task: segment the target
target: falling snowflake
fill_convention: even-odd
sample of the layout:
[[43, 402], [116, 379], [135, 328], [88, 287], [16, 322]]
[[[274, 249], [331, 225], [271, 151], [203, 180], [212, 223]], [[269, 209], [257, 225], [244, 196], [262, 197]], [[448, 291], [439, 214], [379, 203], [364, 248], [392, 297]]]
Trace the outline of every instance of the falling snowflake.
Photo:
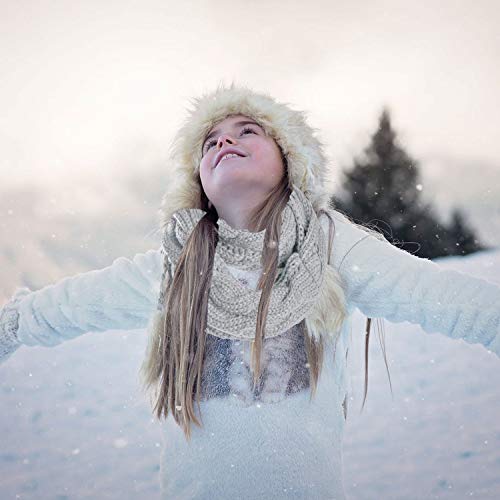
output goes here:
[[126, 447], [128, 443], [127, 440], [126, 440], [122, 438], [119, 438], [114, 440], [113, 445], [116, 448], [122, 448]]

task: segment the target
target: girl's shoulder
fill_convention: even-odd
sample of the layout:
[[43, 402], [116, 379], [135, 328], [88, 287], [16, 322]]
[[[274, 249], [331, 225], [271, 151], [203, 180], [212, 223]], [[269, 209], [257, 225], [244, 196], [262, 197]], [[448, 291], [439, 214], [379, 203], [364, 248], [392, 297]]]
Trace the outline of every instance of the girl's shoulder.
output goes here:
[[343, 260], [352, 249], [363, 241], [372, 239], [374, 238], [388, 243], [384, 236], [380, 233], [365, 226], [355, 222], [346, 215], [334, 208], [328, 207], [320, 212], [318, 218], [325, 234], [327, 243], [331, 235], [332, 241], [330, 261], [335, 268], [339, 269]]

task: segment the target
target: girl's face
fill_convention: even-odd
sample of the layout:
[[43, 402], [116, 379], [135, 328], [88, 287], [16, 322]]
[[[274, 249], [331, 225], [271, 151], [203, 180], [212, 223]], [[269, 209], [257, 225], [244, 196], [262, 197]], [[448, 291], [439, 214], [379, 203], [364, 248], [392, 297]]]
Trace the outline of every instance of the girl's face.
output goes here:
[[[243, 115], [235, 115], [228, 117], [217, 124], [210, 130], [205, 139], [202, 152], [203, 156], [200, 165], [200, 177], [205, 193], [220, 214], [219, 208], [225, 208], [226, 214], [231, 205], [238, 202], [248, 208], [263, 200], [268, 193], [280, 182], [284, 174], [284, 167], [279, 146], [272, 137], [266, 135], [263, 128], [252, 119]], [[232, 153], [236, 155], [228, 158], [224, 158], [226, 153]]]

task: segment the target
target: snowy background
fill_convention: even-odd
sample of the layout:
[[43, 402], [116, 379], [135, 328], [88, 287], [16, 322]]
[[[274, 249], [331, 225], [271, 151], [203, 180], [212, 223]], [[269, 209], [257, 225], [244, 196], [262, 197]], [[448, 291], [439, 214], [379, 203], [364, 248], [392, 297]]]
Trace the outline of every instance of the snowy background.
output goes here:
[[[500, 358], [483, 347], [424, 332], [416, 325], [384, 321], [386, 350], [393, 389], [392, 398], [375, 324], [371, 324], [368, 397], [364, 410], [360, 413], [364, 380], [363, 350], [365, 318], [357, 312], [354, 318], [349, 368], [352, 390], [344, 439], [344, 472], [346, 492], [351, 500], [394, 499], [498, 499], [500, 495], [500, 392], [499, 386]], [[137, 374], [145, 348], [145, 331], [136, 330], [127, 332], [90, 333], [53, 348], [21, 347], [0, 369], [0, 499], [159, 499], [160, 424], [152, 418], [147, 401], [140, 391]], [[457, 269], [500, 284], [500, 254], [499, 250], [460, 258], [435, 259], [442, 267]]]
[[169, 176], [167, 161], [169, 143], [184, 118], [190, 100], [224, 81], [246, 84], [306, 112], [311, 125], [316, 127], [330, 161], [329, 185], [333, 193], [339, 188], [340, 174], [367, 145], [384, 105], [391, 110], [391, 122], [403, 147], [418, 162], [424, 199], [436, 206], [445, 224], [453, 207], [461, 209], [484, 244], [500, 247], [500, 113], [496, 112], [500, 98], [500, 78], [498, 25], [500, 5], [496, 0], [460, 1], [353, 0], [347, 3], [339, 0], [288, 0], [286, 10], [280, 0], [250, 3], [242, 0], [205, 0], [83, 1], [23, 0], [14, 2], [0, 1], [0, 18], [2, 75], [0, 86], [0, 301], [8, 298], [19, 283], [35, 289], [74, 273], [106, 266], [118, 257], [148, 250], [156, 240], [156, 211]]
[[[334, 192], [341, 168], [347, 168], [368, 142], [384, 104], [392, 110], [391, 120], [403, 146], [419, 163], [424, 198], [433, 203], [445, 222], [452, 208], [461, 208], [483, 242], [500, 250], [500, 126], [499, 3], [494, 0], [465, 1], [333, 0], [283, 1], [203, 0], [83, 1], [23, 0], [0, 3], [0, 61], [0, 305], [21, 285], [36, 289], [72, 274], [105, 267], [116, 258], [155, 248], [159, 242], [156, 213], [169, 173], [166, 164], [169, 142], [183, 119], [189, 99], [214, 88], [220, 81], [243, 83], [307, 111], [310, 123], [317, 128], [331, 162], [331, 187]], [[364, 318], [360, 314], [353, 321], [353, 349], [349, 355], [353, 389], [344, 443], [346, 488], [350, 498], [500, 498], [499, 359], [483, 348], [424, 333], [415, 325], [385, 323], [387, 352], [394, 395], [392, 399], [374, 323], [371, 337], [368, 400], [362, 415]], [[137, 374], [145, 346], [144, 331], [91, 333], [54, 348], [21, 348], [0, 370], [0, 498], [154, 498], [158, 494], [159, 428], [138, 388]], [[458, 258], [438, 258], [439, 263], [500, 283], [499, 250]]]
[[317, 128], [329, 158], [331, 192], [337, 190], [341, 173], [367, 145], [385, 105], [391, 110], [391, 122], [403, 147], [420, 166], [423, 199], [436, 206], [445, 224], [452, 208], [460, 208], [485, 245], [500, 246], [500, 115], [497, 111], [500, 94], [499, 36], [500, 2], [493, 0], [468, 1], [336, 0], [289, 1], [271, 0], [251, 2], [240, 0], [144, 0], [140, 2], [117, 0], [21, 0], [14, 2], [0, 1], [1, 63], [0, 106], [0, 301], [7, 299], [19, 283], [35, 289], [72, 274], [108, 265], [115, 258], [147, 250], [156, 242], [156, 211], [170, 174], [167, 167], [168, 146], [194, 96], [213, 90], [217, 84], [234, 81], [266, 92], [297, 109], [305, 110], [311, 125]]

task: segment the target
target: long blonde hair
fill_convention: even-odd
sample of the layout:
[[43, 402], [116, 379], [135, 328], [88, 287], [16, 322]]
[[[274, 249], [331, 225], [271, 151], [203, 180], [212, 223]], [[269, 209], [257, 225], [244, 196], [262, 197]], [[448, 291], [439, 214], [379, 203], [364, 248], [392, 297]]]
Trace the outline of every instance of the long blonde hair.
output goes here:
[[[218, 239], [216, 222], [218, 218], [217, 212], [209, 202], [198, 177], [201, 195], [198, 206], [206, 212], [192, 231], [184, 247], [172, 277], [167, 271], [163, 282], [164, 304], [162, 312], [155, 317], [153, 328], [154, 335], [150, 335], [146, 355], [141, 368], [142, 388], [147, 392], [153, 385], [153, 411], [159, 420], [171, 412], [175, 420], [182, 428], [188, 441], [191, 435], [191, 423], [202, 426], [194, 410], [195, 399], [200, 413], [201, 386], [205, 349], [205, 333], [208, 305], [208, 299], [214, 255]], [[257, 208], [250, 221], [250, 231], [261, 231], [266, 228], [262, 260], [263, 270], [258, 285], [262, 292], [258, 309], [255, 338], [252, 342], [251, 359], [254, 386], [259, 383], [264, 332], [273, 285], [277, 274], [278, 251], [281, 226], [281, 215], [289, 199], [292, 188], [287, 169], [286, 157], [282, 155], [285, 171], [281, 181], [271, 192], [266, 200]], [[303, 331], [310, 376], [311, 399], [315, 393], [322, 368], [324, 349], [323, 340], [315, 340], [309, 333], [304, 318], [298, 326]], [[327, 210], [319, 209], [330, 218], [328, 245], [328, 256], [331, 255], [334, 222]], [[367, 391], [367, 359], [370, 322], [370, 317], [367, 323], [366, 349], [365, 400]], [[269, 241], [276, 241], [277, 245], [269, 245]]]

